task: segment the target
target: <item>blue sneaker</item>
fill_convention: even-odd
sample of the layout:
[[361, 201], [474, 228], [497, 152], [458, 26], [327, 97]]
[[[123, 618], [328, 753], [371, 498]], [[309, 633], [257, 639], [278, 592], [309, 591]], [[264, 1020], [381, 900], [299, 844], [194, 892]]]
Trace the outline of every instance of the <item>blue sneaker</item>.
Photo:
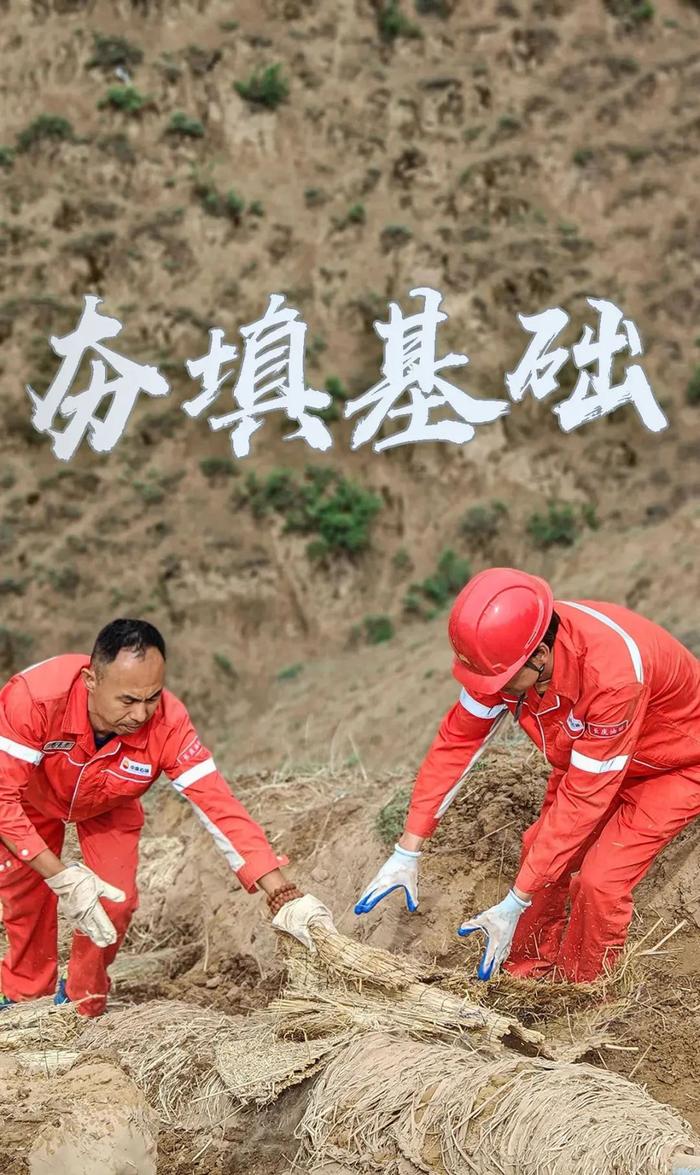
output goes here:
[[16, 1005], [16, 1001], [14, 1001], [5, 996], [0, 992], [0, 1011], [6, 1010], [8, 1008]]
[[67, 981], [66, 977], [61, 977], [59, 980], [57, 989], [53, 1001], [54, 1005], [62, 1005], [71, 1002], [71, 1001], [66, 992], [66, 983]]

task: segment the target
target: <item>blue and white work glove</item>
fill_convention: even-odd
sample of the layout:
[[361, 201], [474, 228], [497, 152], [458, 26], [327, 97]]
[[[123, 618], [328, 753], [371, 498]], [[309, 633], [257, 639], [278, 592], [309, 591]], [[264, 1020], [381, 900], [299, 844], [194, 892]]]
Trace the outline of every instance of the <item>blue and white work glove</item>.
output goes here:
[[394, 890], [403, 888], [405, 895], [407, 909], [411, 912], [416, 911], [418, 904], [418, 862], [422, 852], [406, 850], [396, 844], [393, 853], [381, 867], [354, 907], [354, 912], [358, 915], [369, 912], [384, 898]]
[[517, 897], [512, 888], [501, 902], [461, 925], [456, 933], [464, 937], [476, 931], [482, 931], [486, 937], [486, 945], [477, 969], [477, 975], [480, 980], [488, 980], [499, 970], [501, 965], [508, 957], [517, 924], [521, 914], [532, 904]]

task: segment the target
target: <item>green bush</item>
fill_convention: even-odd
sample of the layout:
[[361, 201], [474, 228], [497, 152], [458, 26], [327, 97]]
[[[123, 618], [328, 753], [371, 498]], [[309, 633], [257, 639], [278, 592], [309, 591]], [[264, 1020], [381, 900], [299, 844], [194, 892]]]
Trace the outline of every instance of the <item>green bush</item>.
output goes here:
[[461, 521], [460, 526], [461, 533], [472, 543], [477, 544], [489, 539], [496, 534], [502, 521], [507, 515], [507, 508], [501, 501], [495, 500], [487, 505], [481, 504], [473, 506], [466, 512]]
[[316, 415], [326, 422], [334, 422], [341, 418], [340, 407], [347, 399], [349, 394], [338, 377], [331, 376], [326, 379], [324, 386], [326, 391], [331, 395], [332, 399], [331, 403], [325, 408], [313, 410], [313, 414]]
[[118, 85], [109, 88], [106, 95], [98, 102], [98, 109], [109, 107], [130, 114], [138, 113], [149, 100], [140, 93], [135, 87], [128, 85]]
[[236, 223], [240, 223], [241, 216], [245, 209], [245, 201], [232, 189], [222, 195], [211, 183], [197, 183], [194, 188], [195, 195], [199, 198], [202, 207], [207, 214], [218, 217], [227, 217]]
[[605, 6], [610, 13], [628, 26], [633, 26], [653, 19], [655, 12], [654, 6], [646, 0], [604, 0]]
[[367, 643], [372, 644], [382, 643], [391, 639], [394, 635], [394, 628], [391, 620], [387, 615], [366, 616], [363, 621]]
[[202, 123], [198, 120], [190, 117], [180, 110], [172, 115], [167, 128], [167, 133], [171, 134], [175, 134], [185, 137], [199, 138], [204, 136], [204, 128]]
[[296, 678], [303, 669], [303, 663], [295, 663], [281, 670], [277, 675], [277, 680], [290, 680]]
[[364, 205], [359, 202], [349, 208], [346, 218], [347, 223], [364, 224], [366, 220], [366, 213]]
[[36, 119], [24, 130], [17, 135], [17, 151], [23, 153], [28, 151], [39, 142], [48, 141], [74, 141], [75, 137], [71, 123], [63, 117], [50, 115], [41, 115]]
[[12, 168], [14, 161], [14, 152], [11, 148], [5, 147], [0, 147], [0, 168], [8, 170]]
[[281, 64], [269, 65], [261, 71], [255, 71], [246, 82], [234, 82], [234, 89], [245, 100], [254, 105], [260, 105], [269, 109], [274, 109], [287, 99], [289, 91], [288, 83], [281, 74]]
[[697, 366], [686, 388], [685, 398], [687, 403], [693, 405], [700, 403], [700, 366]]
[[228, 477], [237, 475], [238, 471], [236, 466], [232, 460], [226, 458], [214, 457], [202, 459], [199, 464], [200, 469], [203, 475], [208, 478], [213, 478], [219, 476], [223, 476]]
[[592, 148], [580, 148], [574, 152], [572, 159], [575, 164], [580, 167], [584, 167], [593, 160], [595, 153]]
[[105, 37], [98, 34], [94, 34], [93, 54], [87, 64], [88, 68], [113, 68], [117, 66], [129, 67], [138, 65], [143, 59], [143, 51], [120, 36], [113, 36]]
[[417, 615], [424, 619], [431, 619], [449, 602], [464, 585], [471, 576], [470, 566], [467, 560], [459, 556], [452, 549], [445, 549], [440, 556], [435, 573], [419, 583], [413, 583], [404, 599], [404, 609], [407, 613]]
[[401, 547], [395, 553], [392, 558], [392, 565], [398, 573], [404, 573], [409, 571], [413, 566], [412, 560], [408, 552], [405, 548]]
[[406, 244], [412, 237], [412, 231], [408, 227], [401, 225], [387, 225], [382, 231], [380, 235], [380, 240], [382, 247], [386, 250]]
[[285, 516], [285, 532], [317, 535], [307, 548], [308, 557], [317, 558], [340, 554], [357, 554], [369, 546], [371, 524], [382, 503], [375, 494], [349, 481], [334, 470], [308, 466], [301, 481], [288, 469], [276, 469], [262, 483], [253, 472], [247, 476], [244, 488], [238, 496], [238, 502], [247, 502], [256, 517], [263, 517], [270, 509]]
[[536, 546], [545, 549], [555, 545], [568, 546], [573, 545], [577, 536], [577, 526], [573, 509], [569, 504], [549, 502], [546, 514], [535, 512], [527, 522], [527, 530]]
[[411, 793], [411, 788], [405, 786], [398, 789], [389, 801], [378, 812], [375, 823], [377, 832], [383, 844], [392, 847], [398, 840], [402, 833], [408, 809]]
[[390, 0], [377, 11], [377, 24], [382, 39], [388, 42], [394, 41], [397, 37], [418, 38], [422, 36], [421, 30], [407, 18], [401, 9], [397, 0]]

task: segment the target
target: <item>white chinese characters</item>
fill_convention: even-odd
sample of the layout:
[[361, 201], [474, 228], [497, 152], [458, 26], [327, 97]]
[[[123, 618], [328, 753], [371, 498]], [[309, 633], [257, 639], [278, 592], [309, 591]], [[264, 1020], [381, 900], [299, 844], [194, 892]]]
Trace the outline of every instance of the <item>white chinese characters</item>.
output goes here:
[[[375, 452], [422, 441], [445, 441], [462, 445], [473, 439], [478, 426], [493, 423], [512, 410], [508, 400], [474, 396], [446, 377], [447, 369], [467, 366], [468, 356], [452, 351], [439, 358], [438, 329], [447, 319], [440, 292], [428, 286], [410, 289], [410, 295], [424, 304], [408, 316], [392, 301], [387, 321], [372, 324], [384, 347], [380, 381], [344, 404], [345, 419], [358, 417], [350, 437], [353, 450], [372, 441]], [[283, 439], [299, 439], [320, 452], [330, 449], [334, 440], [325, 420], [334, 397], [307, 384], [304, 370], [306, 325], [281, 294], [271, 294], [262, 317], [239, 328], [243, 347], [226, 342], [223, 329], [211, 328], [207, 353], [184, 363], [189, 376], [200, 383], [200, 392], [180, 405], [193, 420], [209, 413], [227, 385], [234, 403], [231, 411], [207, 417], [212, 430], [229, 429], [233, 456], [239, 459], [250, 455], [251, 439], [271, 412], [280, 412], [297, 427]], [[539, 402], [559, 390], [558, 374], [569, 360], [580, 372], [570, 395], [552, 406], [565, 434], [631, 403], [647, 430], [658, 433], [669, 425], [639, 362], [621, 364], [623, 359], [639, 357], [643, 351], [637, 326], [610, 300], [587, 298], [588, 305], [598, 316], [597, 333], [587, 324], [571, 349], [554, 344], [570, 320], [562, 308], [550, 308], [531, 316], [518, 315], [521, 326], [532, 336], [518, 364], [504, 379], [510, 401], [520, 403], [529, 391]], [[88, 294], [76, 329], [65, 337], [51, 336], [50, 345], [62, 363], [43, 398], [28, 386], [34, 428], [52, 438], [54, 455], [69, 461], [85, 437], [95, 452], [110, 452], [122, 436], [140, 393], [164, 397], [171, 389], [156, 367], [134, 362], [103, 344], [123, 330], [118, 319], [98, 313], [101, 298]], [[86, 356], [91, 354], [89, 387], [71, 392]], [[383, 430], [388, 421], [406, 422], [403, 428]], [[61, 416], [69, 423], [60, 431], [56, 425]], [[617, 356], [617, 378], [612, 377]]]
[[[103, 453], [111, 451], [122, 435], [140, 392], [153, 396], [165, 396], [170, 390], [167, 382], [154, 366], [139, 364], [102, 345], [103, 340], [115, 338], [123, 327], [118, 320], [98, 313], [101, 298], [89, 295], [84, 298], [84, 309], [76, 329], [69, 335], [50, 338], [52, 349], [63, 361], [43, 399], [28, 385], [27, 391], [33, 406], [31, 421], [36, 430], [52, 437], [54, 455], [65, 462], [74, 455], [85, 436], [95, 452]], [[88, 388], [75, 394], [68, 394], [85, 354], [92, 350], [100, 357], [91, 361], [91, 376]], [[53, 427], [57, 414], [69, 420], [68, 425], [60, 432]], [[107, 379], [107, 364], [116, 374], [115, 378]], [[99, 415], [108, 396], [112, 398], [103, 415]]]

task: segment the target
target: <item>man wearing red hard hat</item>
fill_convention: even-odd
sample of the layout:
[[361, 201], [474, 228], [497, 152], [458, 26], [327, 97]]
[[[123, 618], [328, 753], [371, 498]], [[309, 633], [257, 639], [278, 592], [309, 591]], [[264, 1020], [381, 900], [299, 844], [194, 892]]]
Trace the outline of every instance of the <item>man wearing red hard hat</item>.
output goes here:
[[590, 981], [615, 962], [624, 945], [633, 909], [632, 892], [662, 848], [700, 812], [700, 662], [665, 630], [624, 606], [591, 601], [554, 601], [550, 586], [540, 578], [511, 568], [492, 568], [475, 575], [459, 593], [449, 617], [449, 637], [454, 653], [453, 674], [463, 687], [457, 702], [446, 714], [416, 778], [403, 835], [354, 908], [357, 914], [366, 913], [395, 888], [404, 888], [408, 910], [417, 908], [417, 874], [422, 842], [430, 836], [501, 720], [510, 712], [547, 759], [551, 769], [540, 816], [524, 834], [519, 872], [505, 899], [458, 928], [460, 936], [482, 930], [487, 941], [477, 974], [487, 980], [508, 959], [506, 970], [518, 976], [556, 975], [574, 981]]

